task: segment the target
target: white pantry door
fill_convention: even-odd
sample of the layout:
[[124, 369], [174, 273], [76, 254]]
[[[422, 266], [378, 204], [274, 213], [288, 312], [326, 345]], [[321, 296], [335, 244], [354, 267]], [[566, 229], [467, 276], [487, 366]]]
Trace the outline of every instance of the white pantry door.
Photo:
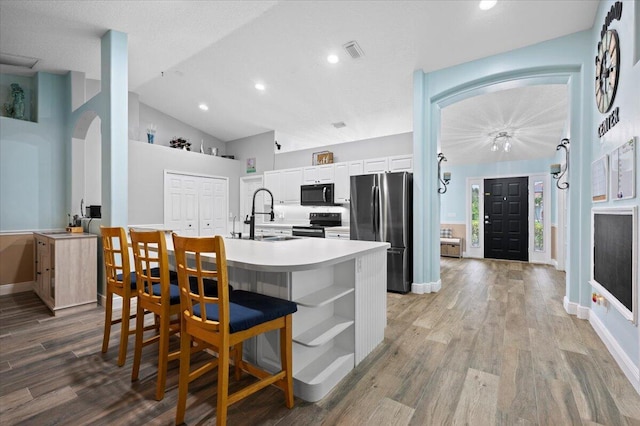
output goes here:
[[165, 171], [164, 226], [181, 235], [188, 236], [211, 235], [225, 235], [227, 231], [226, 213], [228, 209], [228, 178], [220, 177], [201, 176]]

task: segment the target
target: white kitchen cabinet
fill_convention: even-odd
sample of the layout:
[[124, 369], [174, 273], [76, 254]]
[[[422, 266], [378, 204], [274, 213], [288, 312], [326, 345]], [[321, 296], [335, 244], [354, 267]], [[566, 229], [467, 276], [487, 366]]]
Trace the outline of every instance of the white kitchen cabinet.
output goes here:
[[337, 204], [345, 204], [350, 202], [350, 180], [351, 176], [363, 174], [363, 160], [355, 161], [336, 163], [334, 175], [335, 179], [334, 197]]
[[36, 293], [51, 311], [56, 315], [71, 313], [95, 307], [97, 302], [97, 236], [93, 234], [51, 233], [34, 233], [35, 245], [35, 285], [34, 289]]
[[388, 162], [389, 172], [413, 172], [413, 159], [412, 155], [404, 155], [400, 156], [396, 156], [388, 157]]
[[[268, 171], [264, 173], [264, 187], [270, 190], [273, 195], [274, 199], [274, 203], [282, 203], [284, 198], [283, 194], [284, 194], [282, 186], [282, 171], [278, 170], [274, 171]], [[264, 202], [267, 203], [268, 194], [265, 198]]]
[[355, 160], [357, 161], [352, 161], [348, 162], [349, 172], [349, 176], [361, 175], [364, 174], [364, 161], [362, 160]]
[[368, 159], [364, 160], [364, 174], [392, 172], [400, 172], [404, 171], [409, 172], [413, 172], [413, 164], [412, 155], [400, 155], [398, 156], [394, 156], [379, 158]]
[[334, 195], [334, 199], [335, 203], [341, 204], [349, 202], [350, 192], [350, 184], [349, 165], [346, 161], [341, 163], [336, 163], [334, 172], [335, 176]]
[[335, 164], [326, 164], [324, 165], [304, 167], [303, 172], [303, 184], [309, 184], [330, 183], [334, 182]]
[[388, 157], [379, 158], [367, 159], [364, 160], [364, 174], [380, 173], [384, 173], [388, 171]]
[[350, 240], [350, 235], [349, 231], [341, 231], [325, 229], [325, 238], [329, 239], [333, 239]]
[[283, 201], [286, 204], [300, 204], [300, 187], [302, 183], [302, 168], [297, 168], [295, 169], [286, 169], [282, 171], [282, 175]]
[[270, 236], [279, 235], [292, 236], [292, 227], [269, 227], [269, 222], [267, 222], [262, 225], [256, 225], [255, 231], [256, 235]]
[[[295, 204], [300, 202], [300, 187], [302, 184], [302, 168], [297, 168], [293, 169], [287, 169], [264, 172], [264, 181], [265, 187], [273, 193], [275, 204]], [[264, 196], [264, 204], [270, 204], [268, 195]]]

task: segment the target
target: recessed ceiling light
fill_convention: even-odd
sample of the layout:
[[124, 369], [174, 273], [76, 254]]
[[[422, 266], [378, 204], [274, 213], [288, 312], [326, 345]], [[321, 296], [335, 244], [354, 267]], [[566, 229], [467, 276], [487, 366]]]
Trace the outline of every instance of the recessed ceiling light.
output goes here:
[[327, 57], [327, 61], [331, 64], [335, 64], [339, 62], [339, 58], [337, 55], [333, 54], [332, 54]]
[[498, 0], [481, 0], [479, 4], [479, 8], [482, 10], [488, 10], [492, 8], [496, 5], [497, 1]]
[[209, 107], [204, 103], [200, 103], [199, 106], [200, 109], [204, 111], [208, 111]]
[[254, 87], [258, 90], [260, 91], [264, 91], [265, 89], [265, 85], [261, 83], [256, 83]]

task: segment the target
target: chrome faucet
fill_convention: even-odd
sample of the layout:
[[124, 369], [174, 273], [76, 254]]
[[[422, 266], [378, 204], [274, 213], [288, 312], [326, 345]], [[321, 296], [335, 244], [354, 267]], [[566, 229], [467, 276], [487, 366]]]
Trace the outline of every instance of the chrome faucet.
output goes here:
[[[257, 214], [270, 215], [270, 221], [274, 221], [275, 216], [274, 211], [274, 200], [272, 192], [268, 189], [263, 187], [256, 190], [253, 195], [252, 205], [251, 216], [246, 219], [244, 223], [250, 225], [250, 235], [248, 239], [255, 240], [255, 215]], [[270, 212], [255, 212], [255, 206], [256, 196], [260, 191], [264, 191], [268, 192], [271, 198]]]
[[232, 230], [231, 234], [232, 238], [240, 238], [241, 236], [241, 232], [236, 232], [235, 229], [236, 224], [237, 216], [234, 215], [233, 218]]

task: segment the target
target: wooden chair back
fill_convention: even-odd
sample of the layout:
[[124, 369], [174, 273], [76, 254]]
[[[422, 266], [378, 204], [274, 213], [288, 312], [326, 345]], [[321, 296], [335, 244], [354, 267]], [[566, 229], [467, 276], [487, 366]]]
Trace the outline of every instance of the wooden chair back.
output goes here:
[[120, 227], [107, 227], [101, 226], [101, 233], [103, 249], [103, 255], [105, 267], [105, 278], [108, 285], [112, 285], [116, 289], [122, 289], [122, 294], [116, 292], [122, 296], [130, 296], [131, 284], [130, 276], [131, 270], [126, 232], [124, 228]]
[[[220, 236], [195, 238], [191, 237], [182, 237], [174, 233], [173, 240], [181, 299], [181, 306], [185, 320], [210, 332], [224, 332], [229, 333], [229, 294], [228, 277], [224, 239]], [[205, 279], [212, 280], [217, 280], [217, 297], [205, 296]], [[218, 304], [219, 320], [208, 318], [205, 307], [210, 304]], [[208, 255], [215, 254], [216, 262], [215, 268], [202, 261], [204, 252]], [[197, 315], [193, 310], [198, 305], [201, 313]], [[197, 293], [195, 287], [189, 284], [195, 281], [197, 282]]]
[[[168, 307], [170, 295], [169, 291], [170, 279], [166, 239], [163, 231], [137, 231], [131, 228], [130, 235], [134, 256], [138, 297], [152, 303], [166, 305]], [[153, 285], [160, 285], [160, 296], [153, 289]], [[152, 270], [160, 268], [160, 273], [156, 273], [152, 274]]]

